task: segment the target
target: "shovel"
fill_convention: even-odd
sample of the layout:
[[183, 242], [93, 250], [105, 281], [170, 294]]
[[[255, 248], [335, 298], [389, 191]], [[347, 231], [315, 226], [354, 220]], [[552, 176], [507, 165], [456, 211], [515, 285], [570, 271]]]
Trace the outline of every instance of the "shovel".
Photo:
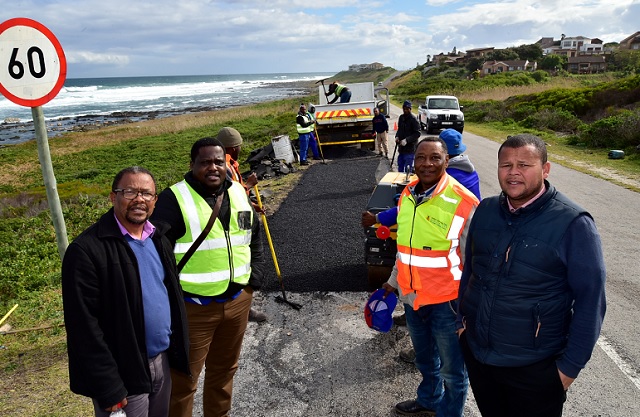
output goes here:
[[317, 129], [315, 124], [314, 123], [314, 128], [315, 136], [320, 153], [322, 159], [322, 163], [325, 164], [326, 164], [326, 162], [323, 155], [322, 147], [319, 136], [318, 135]]
[[283, 280], [278, 263], [271, 236], [269, 230], [266, 215], [265, 216], [260, 194], [258, 189], [257, 184], [253, 188], [257, 199], [258, 205], [263, 213], [261, 213], [263, 224], [267, 238], [274, 265], [278, 279], [280, 284], [282, 296], [276, 296], [276, 301], [281, 303], [285, 303], [297, 310], [301, 309], [302, 305], [287, 300], [286, 294], [284, 288]]
[[323, 90], [325, 94], [326, 97], [327, 94], [326, 89], [324, 83], [325, 80], [329, 79], [330, 78], [326, 78], [324, 79], [322, 79], [315, 82], [315, 84], [321, 83], [323, 88]]

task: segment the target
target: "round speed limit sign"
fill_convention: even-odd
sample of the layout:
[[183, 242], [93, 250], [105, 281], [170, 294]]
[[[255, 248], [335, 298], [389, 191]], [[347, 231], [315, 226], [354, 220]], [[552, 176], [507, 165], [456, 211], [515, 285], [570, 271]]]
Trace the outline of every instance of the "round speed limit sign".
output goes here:
[[6, 98], [19, 105], [30, 107], [35, 107], [43, 105], [55, 97], [63, 86], [66, 76], [66, 61], [62, 47], [51, 31], [41, 24], [33, 20], [25, 18], [14, 18], [0, 24], [0, 91]]

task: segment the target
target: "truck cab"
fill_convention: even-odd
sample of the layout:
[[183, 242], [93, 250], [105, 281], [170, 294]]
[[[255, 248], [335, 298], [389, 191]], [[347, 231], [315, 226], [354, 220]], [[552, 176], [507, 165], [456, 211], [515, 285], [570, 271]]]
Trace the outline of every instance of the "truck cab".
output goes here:
[[426, 130], [428, 134], [437, 133], [440, 129], [453, 128], [462, 134], [464, 127], [464, 121], [463, 106], [460, 106], [458, 100], [455, 96], [439, 95], [431, 95], [426, 97], [425, 103], [419, 107], [419, 112], [418, 117], [421, 129]]

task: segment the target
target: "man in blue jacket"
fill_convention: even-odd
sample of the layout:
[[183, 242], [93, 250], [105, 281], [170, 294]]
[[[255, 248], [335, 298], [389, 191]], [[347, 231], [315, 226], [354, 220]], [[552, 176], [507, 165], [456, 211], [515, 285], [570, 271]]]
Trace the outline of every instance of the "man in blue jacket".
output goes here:
[[550, 169], [545, 144], [539, 137], [527, 133], [508, 137], [498, 150], [498, 177], [502, 192], [499, 196], [484, 199], [477, 209], [471, 223], [465, 249], [465, 260], [459, 290], [459, 335], [472, 389], [479, 409], [483, 416], [500, 417], [561, 417], [567, 390], [589, 360], [599, 335], [606, 310], [605, 289], [606, 274], [600, 239], [592, 216], [555, 189], [547, 180]]
[[373, 125], [373, 129], [376, 135], [376, 147], [378, 151], [378, 155], [388, 158], [388, 134], [389, 126], [385, 115], [380, 113], [380, 110], [376, 107], [374, 110], [374, 116], [372, 120]]

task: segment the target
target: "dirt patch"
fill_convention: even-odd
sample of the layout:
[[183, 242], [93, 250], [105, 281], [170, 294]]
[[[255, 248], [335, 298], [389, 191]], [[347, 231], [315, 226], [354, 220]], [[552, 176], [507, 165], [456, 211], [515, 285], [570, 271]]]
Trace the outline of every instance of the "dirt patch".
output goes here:
[[575, 169], [593, 176], [606, 180], [637, 192], [640, 192], [640, 176], [633, 176], [625, 173], [621, 173], [613, 169], [597, 166], [584, 161], [580, 161], [560, 156], [554, 155], [553, 159], [558, 160], [561, 164], [570, 168]]

